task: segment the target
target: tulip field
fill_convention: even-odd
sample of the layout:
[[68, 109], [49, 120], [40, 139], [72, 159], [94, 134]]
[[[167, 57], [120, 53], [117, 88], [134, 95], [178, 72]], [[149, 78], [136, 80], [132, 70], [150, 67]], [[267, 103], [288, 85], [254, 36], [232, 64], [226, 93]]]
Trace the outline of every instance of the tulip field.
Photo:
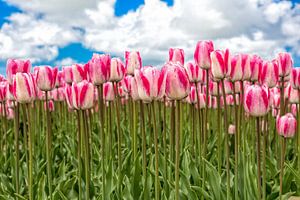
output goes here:
[[265, 60], [257, 55], [239, 53], [235, 54], [228, 49], [216, 51], [212, 41], [199, 41], [196, 45], [192, 61], [185, 61], [184, 49], [170, 48], [168, 58], [162, 67], [143, 66], [142, 53], [135, 51], [126, 51], [124, 58], [118, 58], [105, 54], [94, 54], [87, 63], [53, 67], [49, 66], [32, 66], [30, 60], [14, 59], [7, 59], [6, 73], [0, 76], [0, 200], [59, 200], [87, 199], [118, 200], [174, 200], [212, 200], [237, 199], [246, 200], [261, 199], [268, 200], [296, 198], [300, 195], [300, 68], [294, 67], [290, 53], [280, 53], [271, 60]]

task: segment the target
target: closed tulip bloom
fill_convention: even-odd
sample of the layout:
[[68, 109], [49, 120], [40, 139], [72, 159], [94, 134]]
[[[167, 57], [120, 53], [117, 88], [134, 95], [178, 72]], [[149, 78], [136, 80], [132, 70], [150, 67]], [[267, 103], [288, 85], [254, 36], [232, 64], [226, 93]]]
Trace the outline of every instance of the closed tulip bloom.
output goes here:
[[247, 54], [239, 54], [239, 55], [241, 58], [241, 65], [243, 77], [242, 80], [250, 80], [251, 76], [251, 71], [250, 60], [250, 56]]
[[230, 67], [231, 66], [229, 70], [229, 80], [233, 82], [237, 81], [242, 80], [243, 76], [242, 63], [242, 57], [238, 55], [236, 55], [231, 58], [231, 63]]
[[135, 71], [135, 77], [137, 84], [139, 97], [144, 101], [147, 102], [152, 102], [150, 101], [155, 100], [159, 99], [163, 97], [165, 93], [166, 83], [166, 78], [167, 74], [165, 69], [160, 69], [149, 66], [147, 66]]
[[291, 77], [290, 81], [291, 85], [294, 89], [300, 89], [300, 68], [293, 68], [291, 73]]
[[278, 113], [278, 109], [274, 108], [272, 110], [272, 115], [273, 117], [277, 117]]
[[122, 63], [121, 59], [117, 58], [112, 58], [111, 61], [110, 76], [109, 81], [116, 82], [122, 80], [125, 73], [125, 68], [123, 62]]
[[272, 106], [277, 109], [279, 109], [280, 105], [280, 95], [278, 94], [274, 94], [272, 97]]
[[0, 102], [2, 102], [6, 100], [7, 94], [7, 86], [8, 84], [5, 80], [4, 82], [0, 82]]
[[199, 41], [196, 46], [196, 48], [194, 54], [194, 59], [198, 66], [204, 69], [209, 69], [211, 66], [210, 53], [214, 50], [214, 46], [212, 41]]
[[63, 71], [58, 71], [55, 83], [55, 87], [59, 88], [57, 87], [63, 87], [64, 85], [64, 75]]
[[[229, 51], [227, 50], [224, 52], [220, 50], [214, 50], [216, 51], [212, 51], [210, 55], [211, 61], [211, 71], [212, 75], [216, 80], [220, 79], [224, 79], [227, 76], [228, 66], [231, 59], [230, 58]], [[231, 68], [230, 66], [229, 68]]]
[[72, 87], [72, 96], [73, 106], [77, 109], [84, 110], [89, 109], [93, 107], [94, 97], [94, 89], [93, 84], [88, 82], [89, 81], [84, 80], [83, 82], [77, 83], [73, 82]]
[[34, 88], [32, 80], [31, 75], [26, 73], [22, 73], [18, 72], [15, 77], [14, 79], [13, 86], [13, 91], [15, 99], [20, 103], [29, 103], [33, 101], [35, 97], [34, 94]]
[[53, 89], [55, 85], [57, 75], [58, 71], [58, 67], [52, 68], [49, 66], [40, 66], [37, 71], [36, 79], [36, 83], [38, 88], [43, 91], [49, 91]]
[[244, 100], [244, 105], [245, 111], [249, 113], [252, 116], [256, 117], [263, 116], [268, 112], [269, 108], [269, 96], [267, 88], [263, 86], [255, 85], [251, 85], [253, 86], [249, 86], [246, 90]]
[[191, 90], [187, 98], [187, 102], [191, 104], [193, 104], [197, 103], [197, 98], [196, 87], [195, 86], [191, 86]]
[[135, 101], [140, 100], [140, 98], [138, 92], [138, 86], [135, 78], [133, 77], [131, 78], [130, 79], [130, 92], [131, 98]]
[[10, 58], [9, 60], [8, 58], [6, 67], [7, 81], [10, 83], [8, 84], [13, 84], [13, 76], [17, 73], [19, 72], [24, 73], [30, 73], [31, 65], [31, 64], [30, 60], [11, 59]]
[[[210, 81], [209, 84], [209, 91], [210, 95], [215, 96], [217, 96], [218, 94], [218, 83], [214, 81]], [[219, 86], [219, 95], [223, 95], [222, 94], [222, 89], [220, 84]]]
[[230, 135], [234, 135], [236, 132], [236, 126], [232, 124], [230, 124], [228, 128], [228, 132]]
[[105, 101], [114, 101], [115, 97], [114, 90], [114, 86], [112, 82], [107, 82], [103, 84], [103, 97]]
[[15, 117], [14, 113], [14, 109], [10, 108], [7, 108], [7, 119], [10, 120], [14, 119], [14, 115]]
[[[226, 79], [224, 80], [225, 94], [232, 94], [233, 92], [233, 86], [232, 82], [231, 82]], [[221, 84], [223, 84], [222, 82]]]
[[190, 90], [190, 83], [185, 68], [184, 69], [181, 65], [173, 64], [171, 66], [167, 67], [166, 90], [166, 94], [170, 99], [175, 100], [179, 100], [184, 98], [189, 94]]
[[292, 114], [293, 113], [288, 113], [282, 116], [277, 118], [276, 122], [276, 126], [278, 134], [286, 138], [289, 138], [294, 137], [296, 130], [297, 126], [297, 122], [295, 118]]
[[78, 83], [82, 81], [87, 79], [87, 73], [84, 67], [84, 65], [78, 64], [73, 64], [72, 67], [73, 82]]
[[58, 88], [57, 88], [51, 91], [54, 101], [64, 101], [65, 99], [64, 87], [60, 87]]
[[290, 103], [299, 103], [299, 91], [295, 89], [294, 89], [289, 85], [287, 89], [288, 89], [288, 99]]
[[204, 109], [206, 106], [206, 94], [202, 93], [198, 93], [198, 99], [199, 103], [196, 104], [196, 108], [199, 108], [200, 105], [200, 109]]
[[183, 65], [184, 65], [184, 51], [183, 49], [175, 48], [170, 48], [169, 51], [169, 61], [174, 62], [178, 62]]
[[110, 68], [111, 60], [110, 55], [104, 54], [93, 54], [93, 56], [88, 65], [88, 73], [92, 83], [95, 85], [99, 85], [104, 83], [108, 81], [109, 80], [110, 72]]
[[237, 81], [233, 83], [235, 88], [235, 93], [237, 94], [241, 92], [242, 84], [240, 81]]
[[254, 82], [258, 81], [259, 73], [260, 69], [261, 70], [263, 63], [262, 59], [258, 56], [256, 55], [254, 55], [250, 57], [250, 70], [251, 72], [250, 81]]
[[267, 61], [266, 63], [265, 61], [261, 69], [259, 77], [260, 78], [260, 82], [261, 84], [265, 84], [270, 88], [271, 88], [275, 87], [278, 81], [278, 68], [277, 64], [273, 62]]
[[69, 84], [71, 84], [73, 81], [73, 77], [72, 66], [66, 66], [64, 67], [63, 68], [63, 73], [64, 81]]
[[11, 100], [11, 101], [15, 100], [15, 98], [13, 92], [13, 84], [7, 84], [7, 93], [6, 91], [7, 97], [6, 95], [7, 100]]
[[291, 112], [295, 118], [296, 116], [297, 118], [298, 109], [297, 108], [297, 104], [291, 104], [290, 107]]
[[127, 71], [127, 74], [131, 75], [135, 75], [134, 74], [135, 69], [140, 69], [142, 66], [142, 62], [141, 58], [140, 53], [136, 51], [131, 51], [133, 52], [126, 51], [125, 53], [125, 57], [126, 63], [125, 63]]
[[290, 75], [291, 69], [292, 71], [293, 61], [290, 54], [285, 52], [282, 53], [279, 53], [276, 60], [278, 61], [279, 75], [281, 77], [285, 77], [289, 75]]
[[73, 100], [72, 86], [68, 85], [65, 85], [65, 89], [64, 87], [65, 91], [64, 89], [67, 104], [69, 109], [72, 109], [70, 110], [74, 109]]
[[191, 62], [187, 62], [184, 66], [187, 72], [188, 77], [191, 83], [196, 82], [194, 83], [202, 82], [203, 84], [204, 80], [203, 80], [205, 76], [205, 70], [201, 69], [196, 63], [189, 61]]
[[226, 101], [227, 105], [233, 106], [234, 104], [234, 102], [233, 95], [227, 95], [226, 97]]

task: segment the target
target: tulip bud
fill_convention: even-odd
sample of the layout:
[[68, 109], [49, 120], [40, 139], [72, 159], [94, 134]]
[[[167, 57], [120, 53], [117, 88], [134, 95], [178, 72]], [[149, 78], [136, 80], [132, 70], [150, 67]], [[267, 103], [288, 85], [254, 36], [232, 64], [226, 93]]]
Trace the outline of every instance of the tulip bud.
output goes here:
[[272, 98], [272, 106], [277, 109], [279, 109], [280, 105], [280, 95], [278, 94], [274, 94]]
[[236, 126], [232, 124], [230, 124], [228, 128], [228, 132], [230, 135], [234, 135], [236, 132]]
[[139, 52], [134, 51], [130, 52], [126, 51], [125, 53], [126, 67], [128, 76], [129, 75], [134, 75], [135, 68], [136, 69], [140, 69], [142, 66], [142, 62], [141, 57]]
[[64, 68], [63, 66], [64, 81], [69, 84], [71, 84], [73, 80], [73, 78], [72, 67], [70, 66], [65, 66]]
[[261, 70], [263, 62], [261, 58], [259, 56], [255, 55], [253, 55], [252, 57], [251, 55], [250, 62], [250, 66], [251, 74], [250, 79], [253, 83], [254, 82], [258, 81], [259, 73], [260, 69]]
[[110, 73], [110, 69], [111, 59], [109, 55], [103, 54], [101, 55], [97, 54], [93, 54], [93, 56], [88, 65], [88, 73], [92, 83], [95, 85], [99, 85], [104, 83], [108, 81], [109, 79]]
[[184, 98], [189, 94], [190, 90], [190, 83], [185, 68], [184, 68], [180, 65], [171, 63], [171, 64], [168, 65], [164, 67], [167, 71], [166, 84], [166, 94], [170, 99], [175, 100], [179, 100]]
[[122, 63], [121, 59], [117, 58], [112, 58], [111, 61], [110, 76], [109, 81], [114, 82], [115, 82], [119, 81], [124, 78], [123, 77], [125, 73], [125, 68], [123, 62]]
[[0, 82], [0, 102], [4, 102], [6, 100], [7, 94], [7, 87], [8, 83], [6, 81], [4, 82]]
[[292, 88], [290, 84], [287, 89], [288, 89], [288, 99], [290, 103], [299, 103], [299, 91], [295, 89]]
[[49, 66], [42, 66], [38, 68], [36, 78], [36, 83], [38, 88], [43, 91], [49, 91], [53, 89], [54, 88], [57, 75], [58, 69], [57, 67], [53, 68], [52, 68]]
[[63, 87], [58, 87], [60, 88], [57, 88], [51, 91], [54, 101], [63, 101], [65, 100], [65, 96], [64, 89]]
[[166, 78], [167, 74], [166, 73], [166, 69], [160, 69], [149, 66], [145, 67], [141, 68], [143, 69], [137, 70], [135, 72], [135, 77], [137, 84], [139, 97], [145, 102], [151, 102], [152, 100], [156, 100], [161, 98], [163, 97], [165, 93], [166, 83]]
[[73, 106], [77, 109], [85, 110], [93, 107], [94, 97], [94, 89], [93, 84], [89, 83], [88, 81], [84, 80], [83, 82], [77, 83], [73, 82], [72, 87], [72, 98]]
[[197, 103], [197, 98], [196, 87], [195, 86], [191, 86], [191, 90], [187, 98], [187, 102], [191, 104], [193, 104]]
[[172, 62], [178, 62], [183, 65], [184, 65], [184, 51], [183, 49], [175, 48], [170, 48], [169, 51], [169, 61]]
[[251, 86], [249, 86], [246, 90], [244, 100], [244, 105], [245, 111], [249, 113], [251, 115], [256, 117], [263, 116], [268, 112], [269, 108], [269, 96], [267, 88], [263, 86], [253, 85]]
[[290, 138], [294, 136], [296, 131], [297, 126], [297, 122], [293, 115], [290, 113], [288, 113], [280, 117], [278, 115], [276, 122], [276, 127], [279, 135], [280, 135], [286, 138]]
[[290, 54], [288, 53], [282, 52], [284, 53], [279, 53], [277, 57], [278, 66], [279, 70], [279, 75], [280, 77], [284, 77], [289, 76], [293, 65], [293, 61]]
[[213, 42], [211, 41], [199, 41], [197, 44], [194, 54], [194, 59], [198, 66], [204, 69], [209, 69], [211, 66], [210, 54], [214, 49]]
[[251, 76], [251, 71], [250, 60], [250, 56], [246, 54], [239, 54], [239, 55], [241, 58], [241, 65], [243, 77], [242, 80], [250, 80]]
[[297, 111], [298, 113], [297, 108], [297, 104], [291, 104], [290, 107], [291, 112], [295, 118], [297, 115]]
[[65, 93], [66, 101], [68, 105], [68, 108], [72, 110], [73, 108], [74, 110], [73, 100], [72, 87], [70, 85], [66, 85], [65, 88]]
[[[214, 50], [216, 51], [212, 51], [210, 55], [211, 61], [211, 71], [212, 75], [216, 80], [220, 79], [224, 79], [227, 75], [228, 67], [230, 59], [229, 51], [227, 49], [225, 52], [218, 50]], [[229, 68], [231, 68], [230, 66]]]
[[300, 68], [293, 68], [292, 70], [290, 82], [292, 87], [295, 89], [300, 89]]
[[85, 70], [84, 66], [80, 64], [73, 64], [72, 67], [73, 82], [78, 83], [82, 81], [87, 79], [87, 72]]
[[6, 95], [7, 100], [15, 100], [13, 93], [13, 84], [7, 84], [7, 93], [6, 91], [7, 97]]
[[[54, 102], [51, 100], [47, 102], [48, 104], [48, 108], [50, 112], [53, 112], [54, 110]], [[44, 109], [47, 110], [47, 106], [46, 108], [47, 105], [45, 101], [44, 104]]]
[[140, 98], [138, 92], [138, 86], [135, 78], [133, 76], [130, 80], [130, 83], [131, 87], [130, 92], [131, 98], [135, 101], [140, 100]]
[[64, 72], [62, 71], [58, 71], [55, 83], [55, 87], [59, 88], [57, 87], [63, 87], [64, 85]]
[[13, 86], [13, 91], [15, 99], [20, 103], [29, 103], [33, 101], [35, 96], [34, 95], [34, 88], [31, 76], [31, 74], [23, 73], [18, 72], [15, 77], [14, 79]]
[[114, 86], [112, 82], [107, 82], [103, 84], [103, 97], [105, 101], [114, 101], [115, 97], [114, 90]]
[[242, 57], [238, 55], [235, 55], [235, 56], [231, 58], [231, 63], [230, 67], [231, 65], [229, 72], [229, 80], [233, 82], [237, 81], [242, 80], [243, 76], [242, 63]]
[[200, 110], [201, 108], [202, 109], [206, 107], [206, 94], [202, 93], [198, 93], [198, 99], [199, 103], [196, 104], [196, 108], [198, 108], [198, 110], [200, 105]]
[[260, 84], [265, 84], [270, 88], [275, 87], [278, 81], [278, 67], [276, 63], [267, 61], [269, 62], [264, 62], [259, 76], [260, 80]]
[[184, 66], [187, 72], [188, 77], [191, 83], [192, 82], [197, 82], [195, 83], [201, 82], [203, 83], [204, 82], [205, 70], [201, 69], [196, 63], [192, 62], [187, 62]]
[[26, 60], [12, 59], [8, 59], [7, 62], [6, 68], [7, 80], [9, 84], [13, 84], [13, 76], [17, 73], [19, 72], [24, 73], [30, 73], [31, 65], [31, 64], [30, 60]]

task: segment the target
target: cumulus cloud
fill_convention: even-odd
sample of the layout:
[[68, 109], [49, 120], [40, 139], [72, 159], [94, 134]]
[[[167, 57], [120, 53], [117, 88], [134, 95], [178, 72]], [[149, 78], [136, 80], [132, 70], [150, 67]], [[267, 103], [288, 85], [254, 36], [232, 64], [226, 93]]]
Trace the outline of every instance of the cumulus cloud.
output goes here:
[[114, 7], [116, 0], [89, 0], [85, 1], [75, 0], [71, 3], [67, 0], [52, 0], [48, 1], [38, 0], [28, 1], [14, 0], [5, 0], [10, 4], [17, 6], [25, 12], [21, 14], [14, 14], [8, 18], [8, 22], [1, 27], [0, 34], [0, 48], [1, 59], [11, 56], [26, 56], [38, 60], [54, 60], [58, 53], [58, 48], [73, 42], [81, 42], [83, 46], [92, 50], [110, 53], [116, 56], [123, 57], [125, 50], [140, 50], [145, 64], [162, 64], [167, 58], [169, 47], [180, 47], [185, 49], [187, 59], [192, 59], [193, 52], [197, 41], [204, 39], [211, 39], [215, 41], [216, 48], [229, 48], [234, 52], [256, 53], [269, 60], [276, 53], [289, 47], [295, 55], [300, 55], [300, 37], [298, 33], [300, 26], [300, 8], [299, 4], [293, 5], [288, 1], [275, 2], [271, 0], [232, 0], [228, 1], [210, 0], [195, 1], [191, 0], [174, 0], [174, 5], [170, 7], [164, 2], [157, 0], [145, 0], [145, 4], [140, 6], [136, 11], [131, 11], [120, 17], [114, 15], [115, 9]]
[[78, 63], [78, 61], [70, 57], [65, 57], [67, 58], [64, 58], [60, 60], [55, 61], [55, 65], [60, 67], [62, 66], [66, 66], [71, 65], [77, 63]]

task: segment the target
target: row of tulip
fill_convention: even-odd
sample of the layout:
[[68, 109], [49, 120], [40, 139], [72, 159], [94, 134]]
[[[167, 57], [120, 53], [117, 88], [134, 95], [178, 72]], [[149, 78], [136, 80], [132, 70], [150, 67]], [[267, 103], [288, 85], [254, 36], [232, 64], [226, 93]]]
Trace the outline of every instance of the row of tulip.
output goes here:
[[[96, 54], [85, 64], [75, 64], [63, 67], [61, 71], [56, 67], [36, 66], [31, 74], [31, 64], [29, 60], [8, 59], [6, 77], [0, 76], [0, 108], [4, 130], [1, 145], [4, 154], [8, 154], [10, 147], [15, 152], [14, 193], [17, 199], [21, 196], [19, 171], [20, 167], [20, 142], [26, 156], [28, 196], [30, 200], [37, 198], [34, 186], [34, 173], [35, 132], [32, 126], [32, 117], [40, 117], [46, 128], [45, 138], [48, 191], [47, 197], [56, 199], [53, 193], [52, 162], [57, 160], [53, 147], [53, 138], [56, 134], [54, 124], [69, 131], [73, 134], [78, 133], [73, 142], [76, 143], [77, 161], [77, 197], [87, 199], [100, 196], [104, 199], [114, 198], [123, 199], [124, 185], [124, 175], [122, 169], [125, 162], [123, 152], [127, 147], [122, 137], [129, 138], [132, 164], [136, 165], [136, 160], [142, 160], [143, 169], [138, 176], [144, 175], [139, 184], [144, 188], [139, 198], [184, 198], [184, 190], [190, 191], [192, 187], [184, 189], [194, 184], [200, 187], [194, 198], [205, 198], [222, 199], [221, 194], [214, 194], [211, 186], [207, 186], [211, 164], [220, 177], [226, 173], [226, 199], [253, 199], [254, 195], [245, 194], [247, 176], [246, 166], [249, 155], [254, 159], [257, 171], [257, 186], [255, 192], [258, 199], [267, 199], [267, 182], [271, 180], [267, 175], [267, 151], [276, 151], [275, 156], [280, 162], [279, 185], [279, 198], [284, 193], [293, 191], [290, 187], [283, 192], [286, 149], [292, 149], [291, 160], [298, 166], [296, 170], [300, 170], [300, 140], [299, 133], [293, 142], [287, 142], [287, 138], [293, 138], [297, 130], [297, 119], [299, 122], [300, 78], [300, 68], [294, 68], [291, 56], [287, 53], [280, 53], [273, 61], [264, 61], [258, 55], [238, 54], [233, 56], [229, 50], [215, 50], [212, 41], [199, 41], [194, 54], [194, 61], [186, 62], [183, 49], [171, 48], [169, 52], [169, 61], [162, 67], [142, 66], [142, 60], [139, 52], [125, 52], [125, 65], [120, 58], [113, 58], [105, 54]], [[93, 149], [98, 147], [93, 144], [93, 134], [97, 136], [101, 151], [100, 159], [101, 171], [101, 190], [95, 194], [90, 193], [92, 179], [99, 175], [90, 170], [95, 167]], [[188, 164], [195, 163], [200, 179], [190, 178], [186, 181], [180, 171], [184, 165], [182, 159], [185, 149], [185, 144], [188, 148], [191, 156]], [[151, 164], [148, 158], [147, 149], [152, 149], [152, 144], [154, 149], [154, 195], [145, 193]], [[109, 159], [117, 169], [117, 189], [112, 192], [106, 187]], [[15, 146], [9, 143], [7, 138], [10, 129], [14, 128], [14, 136]], [[256, 137], [245, 128], [254, 129], [253, 121], [256, 121]], [[84, 160], [84, 184], [83, 186], [81, 160]], [[44, 112], [34, 111], [43, 102]], [[75, 117], [77, 121], [77, 128], [69, 124]], [[216, 151], [215, 162], [208, 151]], [[19, 139], [20, 131], [24, 136], [24, 142]], [[234, 173], [234, 187], [232, 188], [231, 177]], [[164, 165], [160, 164], [160, 156], [164, 157]], [[121, 119], [128, 113], [130, 119]], [[115, 116], [115, 124], [110, 123]], [[276, 128], [271, 126], [276, 120]], [[278, 135], [270, 133], [277, 130]], [[24, 128], [20, 129], [21, 120]], [[295, 192], [300, 193], [298, 186]], [[242, 187], [238, 185], [243, 180]], [[255, 152], [250, 150], [255, 147]]]

